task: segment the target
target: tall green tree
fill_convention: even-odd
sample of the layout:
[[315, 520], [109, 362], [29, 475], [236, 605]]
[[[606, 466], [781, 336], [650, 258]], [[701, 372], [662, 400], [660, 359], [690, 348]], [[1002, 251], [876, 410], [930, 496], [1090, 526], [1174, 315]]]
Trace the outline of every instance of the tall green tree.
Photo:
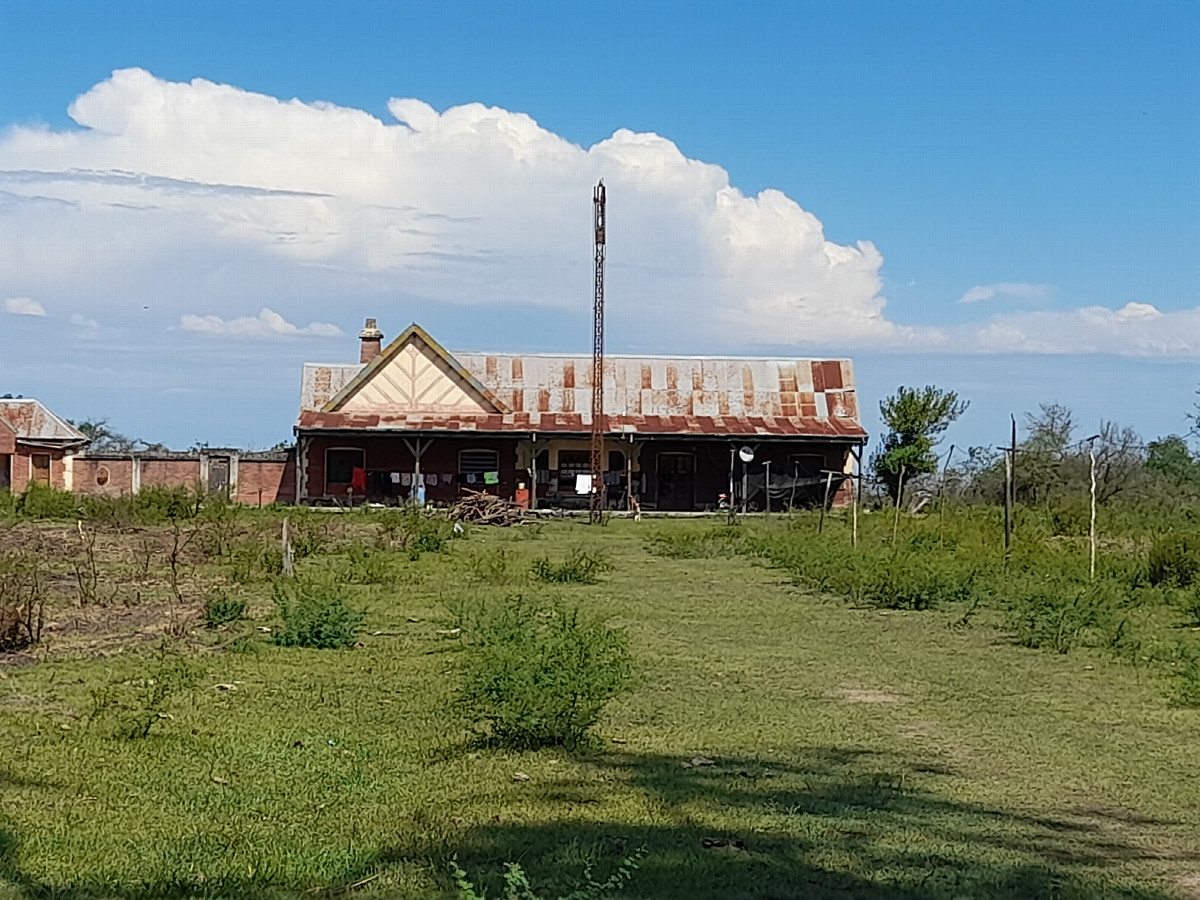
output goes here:
[[945, 391], [934, 386], [915, 388], [901, 386], [896, 393], [880, 402], [880, 412], [888, 431], [871, 461], [875, 475], [887, 488], [893, 501], [901, 488], [901, 476], [905, 482], [917, 475], [937, 472], [937, 457], [933, 450], [946, 430], [968, 407], [968, 401], [960, 400], [955, 391]]

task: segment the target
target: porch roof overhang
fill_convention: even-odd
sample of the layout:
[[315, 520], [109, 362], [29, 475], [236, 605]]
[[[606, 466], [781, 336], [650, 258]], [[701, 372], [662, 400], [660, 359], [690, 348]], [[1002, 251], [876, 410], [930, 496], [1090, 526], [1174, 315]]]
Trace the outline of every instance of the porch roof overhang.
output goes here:
[[[349, 413], [306, 410], [302, 412], [295, 428], [297, 434], [350, 433], [375, 436], [436, 435], [452, 436], [456, 435], [520, 437], [529, 434], [564, 437], [590, 435], [590, 426], [580, 414], [553, 413], [547, 414], [514, 413], [483, 415], [441, 415], [426, 413]], [[835, 417], [729, 417], [625, 415], [607, 417], [605, 433], [608, 437], [634, 437], [646, 439], [694, 439], [767, 438], [859, 444], [866, 443], [866, 431], [856, 422]]]

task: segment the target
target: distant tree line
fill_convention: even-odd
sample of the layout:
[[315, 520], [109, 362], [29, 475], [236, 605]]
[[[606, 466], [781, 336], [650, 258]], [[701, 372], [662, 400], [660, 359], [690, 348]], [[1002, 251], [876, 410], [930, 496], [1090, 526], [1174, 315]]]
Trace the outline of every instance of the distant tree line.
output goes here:
[[[1024, 417], [1023, 439], [1018, 441], [1013, 458], [1014, 497], [1017, 503], [1051, 509], [1078, 504], [1091, 491], [1092, 457], [1094, 453], [1097, 503], [1120, 501], [1200, 502], [1200, 456], [1193, 450], [1188, 438], [1200, 437], [1200, 401], [1186, 417], [1191, 430], [1145, 442], [1135, 430], [1104, 420], [1094, 434], [1082, 436], [1073, 412], [1062, 404], [1046, 403]], [[901, 489], [905, 495], [938, 492], [969, 502], [1003, 503], [1006, 476], [1003, 450], [987, 446], [956, 448], [953, 453], [939, 446], [947, 429], [968, 407], [954, 392], [927, 385], [923, 388], [902, 387], [879, 406], [887, 430], [870, 461], [869, 472], [881, 493], [893, 503]], [[944, 472], [944, 479], [932, 478]]]

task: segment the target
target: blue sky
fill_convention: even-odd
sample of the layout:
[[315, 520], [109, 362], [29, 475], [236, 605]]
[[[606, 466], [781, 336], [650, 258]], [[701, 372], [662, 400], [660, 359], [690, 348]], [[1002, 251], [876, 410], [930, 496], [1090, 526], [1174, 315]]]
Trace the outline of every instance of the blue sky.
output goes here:
[[[0, 391], [39, 396], [70, 417], [106, 416], [121, 430], [172, 443], [270, 444], [290, 433], [300, 361], [351, 359], [362, 317], [375, 314], [391, 335], [415, 318], [452, 348], [578, 350], [587, 348], [589, 183], [599, 174], [610, 180], [610, 345], [615, 352], [844, 354], [855, 358], [866, 411], [902, 382], [957, 387], [974, 405], [948, 439], [961, 444], [1000, 441], [1007, 416], [1056, 400], [1075, 407], [1085, 428], [1104, 415], [1152, 435], [1182, 430], [1200, 374], [1200, 65], [1200, 7], [1193, 3], [996, 3], [578, 4], [7, 3], [0, 5], [0, 249]], [[396, 148], [366, 115], [395, 130], [399, 110], [419, 140]], [[320, 105], [297, 117], [287, 100]]]

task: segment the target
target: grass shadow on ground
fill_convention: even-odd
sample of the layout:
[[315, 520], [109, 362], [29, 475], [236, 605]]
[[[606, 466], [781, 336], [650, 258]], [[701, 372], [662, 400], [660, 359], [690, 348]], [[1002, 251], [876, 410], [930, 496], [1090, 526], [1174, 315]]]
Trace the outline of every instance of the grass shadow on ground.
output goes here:
[[[1158, 848], [1148, 841], [1151, 831], [1187, 834], [1188, 825], [1105, 812], [1044, 815], [1003, 810], [949, 798], [936, 784], [951, 773], [944, 762], [860, 749], [822, 748], [794, 753], [789, 761], [746, 757], [691, 761], [623, 752], [595, 759], [597, 779], [566, 779], [530, 786], [540, 800], [563, 803], [567, 814], [554, 822], [482, 822], [440, 847], [397, 846], [381, 853], [374, 866], [417, 855], [445, 862], [453, 853], [468, 872], [499, 873], [506, 861], [518, 861], [549, 897], [572, 887], [585, 861], [594, 861], [600, 877], [639, 847], [647, 853], [624, 896], [662, 900], [708, 898], [821, 897], [884, 900], [973, 897], [1011, 898], [1062, 897], [1166, 898], [1161, 891], [1113, 873], [1113, 867], [1137, 861], [1196, 860], [1197, 852]], [[605, 779], [625, 780], [643, 791], [653, 821], [646, 825], [589, 820], [576, 812], [603, 801]], [[745, 831], [716, 830], [706, 821], [746, 821]], [[498, 877], [486, 881], [494, 896], [500, 893]]]
[[[1053, 814], [996, 809], [948, 796], [954, 774], [947, 760], [853, 748], [827, 747], [792, 751], [785, 759], [744, 757], [691, 760], [629, 751], [582, 756], [573, 775], [527, 782], [528, 810], [542, 810], [537, 818], [506, 811], [507, 820], [447, 823], [443, 829], [415, 829], [436, 838], [403, 840], [379, 850], [326, 888], [273, 882], [268, 873], [214, 883], [187, 881], [146, 884], [46, 884], [20, 870], [18, 838], [0, 826], [0, 883], [0, 897], [129, 900], [215, 898], [278, 898], [352, 893], [356, 896], [416, 896], [410, 891], [388, 892], [388, 871], [419, 866], [438, 872], [446, 896], [452, 896], [448, 864], [453, 857], [494, 896], [502, 896], [499, 877], [506, 862], [520, 862], [542, 895], [555, 898], [578, 884], [583, 867], [591, 861], [600, 879], [639, 847], [646, 855], [624, 897], [663, 900], [710, 898], [862, 898], [866, 900], [1063, 897], [1165, 900], [1169, 895], [1149, 885], [1166, 883], [1168, 872], [1152, 869], [1165, 861], [1188, 865], [1200, 855], [1186, 848], [1188, 823], [1151, 819], [1126, 810], [1078, 809]], [[636, 789], [641, 811], [612, 814], [605, 799], [617, 781]]]

